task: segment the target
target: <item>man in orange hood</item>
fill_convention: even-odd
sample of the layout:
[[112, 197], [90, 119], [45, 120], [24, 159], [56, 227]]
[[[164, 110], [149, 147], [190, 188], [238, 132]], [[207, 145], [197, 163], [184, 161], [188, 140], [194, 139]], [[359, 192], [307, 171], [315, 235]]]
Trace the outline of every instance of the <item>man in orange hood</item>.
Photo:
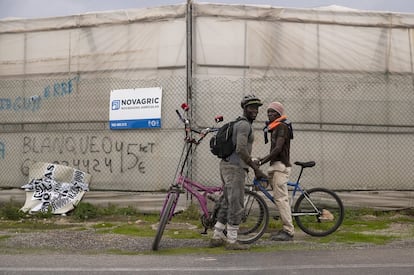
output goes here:
[[277, 241], [288, 241], [293, 239], [294, 233], [294, 227], [292, 222], [291, 209], [288, 195], [287, 182], [291, 172], [290, 153], [290, 141], [293, 137], [292, 129], [285, 113], [284, 106], [279, 102], [271, 102], [268, 107], [267, 112], [269, 123], [266, 130], [271, 133], [271, 142], [270, 153], [263, 158], [259, 158], [258, 162], [259, 166], [270, 161], [270, 166], [268, 172], [269, 183], [271, 183], [273, 188], [275, 202], [280, 213], [280, 217], [283, 224], [283, 229], [270, 237], [271, 239]]

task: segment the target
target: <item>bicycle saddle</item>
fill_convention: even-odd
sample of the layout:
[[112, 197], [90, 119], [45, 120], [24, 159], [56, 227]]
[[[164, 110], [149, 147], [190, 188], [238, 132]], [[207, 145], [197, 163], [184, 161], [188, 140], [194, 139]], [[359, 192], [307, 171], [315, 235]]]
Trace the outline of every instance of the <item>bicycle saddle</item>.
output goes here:
[[297, 161], [293, 163], [300, 166], [304, 167], [303, 168], [307, 167], [311, 167], [315, 166], [316, 162], [315, 164], [315, 161], [301, 162]]

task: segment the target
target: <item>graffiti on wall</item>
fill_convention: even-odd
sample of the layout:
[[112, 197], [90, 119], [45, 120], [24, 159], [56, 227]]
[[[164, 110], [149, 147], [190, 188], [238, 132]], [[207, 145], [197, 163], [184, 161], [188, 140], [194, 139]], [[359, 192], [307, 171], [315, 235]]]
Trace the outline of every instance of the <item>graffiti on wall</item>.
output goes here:
[[4, 143], [0, 141], [0, 160], [3, 160], [5, 157], [6, 150], [5, 145]]
[[79, 75], [66, 81], [58, 82], [54, 83], [43, 88], [39, 95], [35, 95], [26, 97], [19, 96], [15, 98], [0, 98], [0, 111], [13, 111], [17, 112], [30, 111], [34, 112], [40, 110], [42, 100], [46, 100], [50, 98], [57, 97], [61, 97], [66, 96], [72, 94], [75, 84], [79, 82]]
[[44, 88], [43, 93], [43, 98], [46, 99], [53, 97], [60, 97], [68, 95], [72, 93], [73, 91], [74, 84], [78, 83], [80, 79], [80, 76], [76, 76], [66, 81], [54, 83], [53, 85], [48, 85]]
[[0, 111], [11, 111], [9, 110], [16, 111], [36, 111], [40, 109], [40, 98], [34, 97], [20, 97], [20, 96], [13, 99], [9, 98], [0, 98]]
[[146, 169], [145, 158], [154, 152], [155, 143], [151, 142], [136, 143], [120, 140], [116, 140], [109, 136], [99, 137], [95, 135], [64, 135], [53, 137], [42, 137], [24, 136], [22, 147], [23, 155], [27, 156], [22, 165], [21, 170], [23, 175], [28, 175], [30, 165], [40, 156], [55, 155], [55, 159], [49, 161], [54, 163], [69, 166], [92, 174], [99, 173], [124, 173], [128, 171], [137, 171], [142, 174], [146, 174]]

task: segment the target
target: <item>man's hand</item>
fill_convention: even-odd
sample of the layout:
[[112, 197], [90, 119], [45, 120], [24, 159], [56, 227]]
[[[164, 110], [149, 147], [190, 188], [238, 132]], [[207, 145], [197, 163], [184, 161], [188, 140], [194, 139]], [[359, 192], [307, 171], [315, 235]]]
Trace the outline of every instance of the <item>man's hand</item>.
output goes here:
[[267, 175], [262, 171], [260, 169], [256, 169], [254, 170], [255, 176], [257, 179], [267, 179]]
[[260, 159], [256, 158], [252, 158], [252, 162], [254, 163], [254, 166], [255, 164], [258, 168], [261, 164]]
[[262, 179], [267, 179], [267, 175], [260, 170], [259, 165], [254, 159], [250, 159], [249, 163], [248, 164], [253, 170], [255, 174], [255, 177], [259, 179], [264, 178]]

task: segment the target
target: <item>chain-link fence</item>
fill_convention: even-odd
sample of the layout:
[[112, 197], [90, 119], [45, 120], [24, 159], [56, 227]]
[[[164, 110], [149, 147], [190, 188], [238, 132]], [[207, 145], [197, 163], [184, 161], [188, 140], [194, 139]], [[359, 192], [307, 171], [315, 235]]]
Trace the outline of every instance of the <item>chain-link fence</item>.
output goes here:
[[[80, 169], [92, 175], [91, 189], [148, 191], [165, 190], [174, 179], [183, 144], [184, 130], [175, 112], [185, 100], [190, 103], [193, 126], [205, 127], [214, 125], [213, 116], [220, 114], [228, 121], [241, 114], [240, 101], [244, 95], [254, 93], [265, 103], [253, 125], [255, 138], [253, 155], [258, 157], [266, 155], [270, 147], [264, 144], [262, 129], [266, 120], [266, 105], [273, 101], [282, 102], [294, 127], [291, 155], [292, 162], [314, 160], [318, 165], [305, 171], [304, 182], [308, 186], [323, 186], [337, 190], [414, 190], [412, 162], [414, 158], [414, 85], [412, 49], [412, 16], [404, 15], [393, 21], [394, 16], [371, 13], [284, 10], [261, 7], [214, 5], [195, 5], [192, 20], [186, 21], [185, 6], [165, 7], [135, 11], [35, 20], [29, 24], [19, 21], [0, 22], [0, 140], [0, 187], [19, 187], [26, 183], [30, 165], [35, 162], [54, 162]], [[161, 129], [110, 130], [109, 123], [111, 90], [143, 88], [162, 87]], [[209, 152], [208, 140], [204, 140], [191, 157], [191, 174], [195, 180], [211, 185], [219, 184], [218, 159]], [[186, 49], [189, 33], [193, 46], [193, 56]], [[186, 24], [190, 21], [194, 22], [193, 32], [187, 32]], [[294, 166], [292, 178], [296, 177], [298, 170]], [[193, 67], [189, 75], [188, 60]]]
[[[109, 78], [92, 80], [79, 78], [68, 93], [60, 93], [61, 83], [67, 83], [67, 80], [49, 80], [25, 81], [23, 90], [21, 80], [0, 80], [0, 94], [10, 93], [15, 96], [3, 100], [2, 121], [1, 127], [2, 163], [1, 167], [3, 176], [0, 184], [4, 187], [18, 187], [25, 181], [31, 164], [38, 161], [64, 164], [91, 173], [95, 182], [94, 188], [109, 190], [156, 190], [166, 188], [165, 175], [174, 175], [174, 165], [178, 159], [182, 140], [181, 132], [177, 129], [180, 125], [173, 110], [186, 99], [185, 77], [173, 77], [164, 79], [147, 81], [137, 81]], [[109, 101], [110, 91], [119, 87], [126, 88], [153, 87], [164, 87], [163, 100], [162, 129], [122, 130], [117, 131], [109, 130]], [[49, 87], [54, 87], [49, 91]]]
[[[339, 190], [391, 189], [395, 190], [413, 189], [413, 174], [410, 168], [414, 155], [412, 150], [414, 129], [413, 125], [412, 106], [414, 95], [411, 75], [390, 76], [378, 74], [322, 74], [298, 72], [284, 76], [254, 80], [241, 79], [237, 81], [230, 81], [223, 79], [217, 79], [206, 81], [196, 81], [196, 92], [194, 96], [195, 115], [196, 121], [203, 125], [210, 125], [208, 120], [212, 121], [212, 113], [224, 114], [225, 118], [232, 119], [240, 112], [239, 101], [242, 95], [237, 94], [237, 90], [247, 90], [252, 91], [267, 103], [276, 100], [282, 102], [288, 115], [294, 126], [294, 139], [291, 146], [292, 161], [303, 161], [314, 160], [317, 164], [315, 168], [305, 170], [305, 182], [311, 186], [324, 186]], [[268, 153], [268, 146], [264, 145], [262, 129], [266, 119], [266, 109], [262, 107], [255, 122], [255, 138], [254, 155], [263, 156]], [[210, 179], [211, 175], [206, 174], [205, 163], [210, 163], [209, 159], [202, 155], [208, 155], [207, 149], [197, 156], [200, 161], [196, 175], [204, 174], [203, 180]]]
[[[53, 88], [47, 97], [44, 93], [39, 99], [31, 99], [28, 95], [46, 91], [56, 83], [65, 83], [65, 80], [40, 80], [34, 81], [0, 80], [0, 90], [1, 94], [25, 92], [20, 96], [10, 97], [10, 105], [2, 98], [1, 151], [2, 187], [18, 187], [25, 182], [31, 164], [36, 161], [60, 163], [91, 173], [93, 177], [92, 188], [107, 190], [129, 190], [146, 191], [166, 189], [173, 179], [183, 144], [183, 126], [174, 112], [186, 99], [185, 77], [168, 77], [170, 78], [148, 81], [139, 81], [115, 79], [83, 80], [79, 78], [71, 90], [65, 93]], [[254, 124], [255, 133], [254, 156], [265, 156], [269, 148], [264, 143], [262, 129], [266, 120], [265, 105], [274, 100], [282, 101], [295, 130], [292, 145], [292, 161], [316, 160], [316, 167], [307, 170], [304, 178], [309, 186], [325, 186], [333, 189], [350, 190], [413, 190], [413, 172], [410, 166], [414, 156], [413, 148], [414, 138], [413, 116], [408, 115], [413, 101], [411, 76], [356, 76], [322, 75], [315, 77], [306, 73], [299, 75], [255, 80], [248, 79], [230, 80], [223, 78], [203, 80], [194, 79], [194, 87], [191, 95], [193, 123], [199, 127], [214, 126], [214, 115], [221, 114], [227, 121], [241, 114], [240, 101], [245, 91], [252, 91], [266, 102]], [[120, 88], [154, 87], [163, 87], [162, 129], [120, 130], [109, 130], [109, 90]], [[192, 174], [194, 179], [211, 185], [221, 183], [218, 174], [218, 159], [209, 152], [208, 139], [197, 148], [192, 161]], [[363, 89], [365, 99], [355, 98], [353, 89]]]

